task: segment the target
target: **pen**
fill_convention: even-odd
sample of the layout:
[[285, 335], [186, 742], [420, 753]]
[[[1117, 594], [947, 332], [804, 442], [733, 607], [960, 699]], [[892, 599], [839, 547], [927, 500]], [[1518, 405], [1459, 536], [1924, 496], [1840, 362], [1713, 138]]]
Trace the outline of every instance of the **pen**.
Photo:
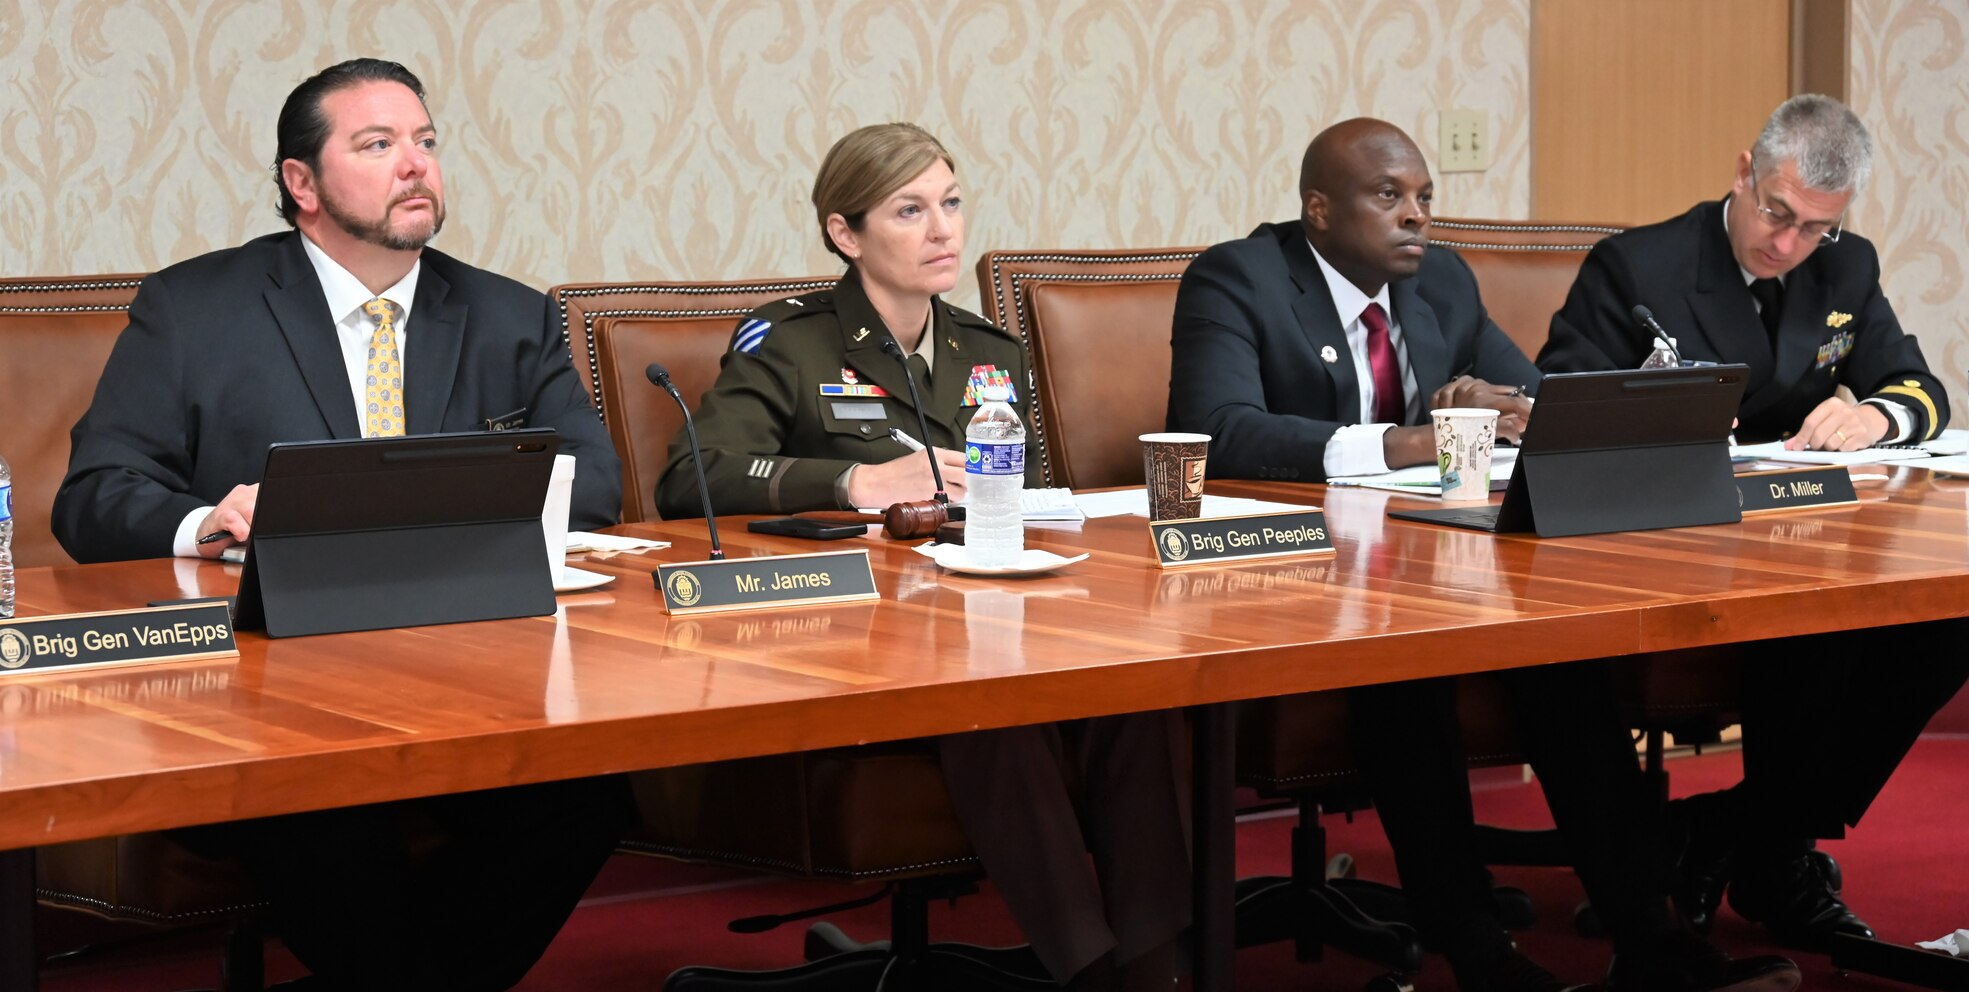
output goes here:
[[196, 543], [201, 546], [208, 545], [232, 537], [229, 531], [222, 530], [198, 539]]
[[892, 438], [913, 452], [926, 450], [924, 445], [900, 429], [891, 427], [889, 434]]

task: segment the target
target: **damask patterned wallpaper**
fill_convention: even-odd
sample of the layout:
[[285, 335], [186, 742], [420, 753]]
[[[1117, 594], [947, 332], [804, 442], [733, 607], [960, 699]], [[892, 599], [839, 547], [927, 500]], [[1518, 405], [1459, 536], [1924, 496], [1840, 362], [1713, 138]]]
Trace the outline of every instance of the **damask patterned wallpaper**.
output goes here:
[[1880, 251], [1885, 291], [1905, 326], [1920, 338], [1925, 355], [1951, 393], [1954, 426], [1969, 426], [1969, 287], [1965, 287], [1964, 270], [1969, 263], [1969, 50], [1969, 0], [1853, 0], [1850, 16], [1848, 99], [1873, 133], [1877, 146], [1874, 180], [1854, 206], [1851, 227], [1874, 241]]
[[[425, 79], [442, 139], [451, 220], [436, 244], [447, 252], [542, 287], [569, 280], [736, 277], [834, 272], [806, 202], [815, 165], [834, 138], [863, 123], [906, 118], [937, 132], [958, 159], [969, 215], [967, 262], [995, 247], [1135, 247], [1207, 243], [1295, 213], [1297, 157], [1323, 124], [1365, 112], [1400, 123], [1433, 161], [1438, 107], [1487, 110], [1495, 147], [1490, 171], [1438, 177], [1438, 210], [1457, 215], [1520, 217], [1528, 210], [1528, 0], [409, 0], [0, 0], [0, 272], [7, 276], [145, 270], [281, 228], [268, 169], [280, 99], [315, 68], [361, 53], [399, 59]], [[968, 274], [955, 298], [976, 300]]]

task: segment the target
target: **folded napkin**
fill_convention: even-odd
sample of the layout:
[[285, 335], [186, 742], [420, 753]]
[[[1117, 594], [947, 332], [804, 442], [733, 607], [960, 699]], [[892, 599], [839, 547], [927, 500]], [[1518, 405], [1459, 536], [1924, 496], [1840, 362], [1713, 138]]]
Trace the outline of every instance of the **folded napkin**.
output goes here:
[[669, 542], [589, 532], [571, 531], [567, 535], [566, 553], [594, 552], [610, 555], [621, 553], [638, 553], [670, 547]]

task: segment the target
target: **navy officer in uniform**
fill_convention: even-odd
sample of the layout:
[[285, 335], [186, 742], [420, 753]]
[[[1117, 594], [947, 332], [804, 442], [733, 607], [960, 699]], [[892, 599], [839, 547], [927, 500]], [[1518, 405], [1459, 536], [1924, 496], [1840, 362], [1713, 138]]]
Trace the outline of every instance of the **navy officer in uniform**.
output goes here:
[[[1737, 436], [1746, 441], [1782, 440], [1791, 449], [1846, 451], [1932, 439], [1947, 425], [1949, 399], [1880, 288], [1880, 260], [1870, 241], [1843, 229], [1844, 215], [1871, 173], [1872, 141], [1853, 111], [1829, 97], [1809, 93], [1788, 99], [1771, 115], [1752, 148], [1738, 154], [1730, 194], [1675, 218], [1609, 237], [1589, 253], [1562, 309], [1555, 316], [1538, 364], [1549, 373], [1638, 367], [1651, 348], [1651, 336], [1634, 326], [1629, 311], [1638, 304], [1650, 307], [1685, 359], [1741, 363], [1750, 367]], [[1871, 936], [1871, 929], [1843, 903], [1838, 868], [1813, 840], [1841, 837], [1863, 814], [1928, 721], [1969, 678], [1965, 622], [1949, 621], [1817, 635], [1755, 644], [1743, 682], [1744, 780], [1731, 790], [1676, 803], [1671, 812], [1687, 837], [1676, 901], [1690, 924], [1706, 930], [1727, 889], [1731, 907], [1787, 942], [1822, 949], [1835, 935]]]

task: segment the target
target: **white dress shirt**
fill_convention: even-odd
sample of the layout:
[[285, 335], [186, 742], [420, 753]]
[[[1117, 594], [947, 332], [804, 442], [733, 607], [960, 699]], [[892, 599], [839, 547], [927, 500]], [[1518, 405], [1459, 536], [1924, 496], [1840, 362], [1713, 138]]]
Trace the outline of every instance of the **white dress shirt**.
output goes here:
[[1338, 428], [1324, 450], [1323, 467], [1327, 477], [1383, 473], [1390, 470], [1385, 460], [1383, 435], [1393, 424], [1373, 423], [1376, 395], [1367, 346], [1368, 329], [1360, 317], [1370, 304], [1379, 304], [1387, 318], [1390, 341], [1399, 366], [1404, 394], [1404, 414], [1412, 413], [1417, 400], [1417, 385], [1406, 354], [1402, 331], [1391, 304], [1391, 295], [1386, 284], [1371, 298], [1331, 266], [1308, 241], [1326, 282], [1346, 337], [1359, 388], [1359, 406], [1356, 423]]
[[[303, 234], [302, 245], [323, 289], [325, 305], [332, 320], [350, 384], [350, 402], [357, 415], [357, 424], [363, 424], [361, 399], [366, 396], [368, 350], [375, 328], [361, 308], [374, 297], [357, 277], [335, 261]], [[421, 269], [421, 257], [401, 280], [379, 295], [399, 306], [402, 311], [394, 326], [399, 364], [406, 362], [411, 310]], [[213, 507], [207, 506], [193, 510], [181, 521], [174, 538], [174, 554], [183, 557], [198, 557], [197, 530]]]

